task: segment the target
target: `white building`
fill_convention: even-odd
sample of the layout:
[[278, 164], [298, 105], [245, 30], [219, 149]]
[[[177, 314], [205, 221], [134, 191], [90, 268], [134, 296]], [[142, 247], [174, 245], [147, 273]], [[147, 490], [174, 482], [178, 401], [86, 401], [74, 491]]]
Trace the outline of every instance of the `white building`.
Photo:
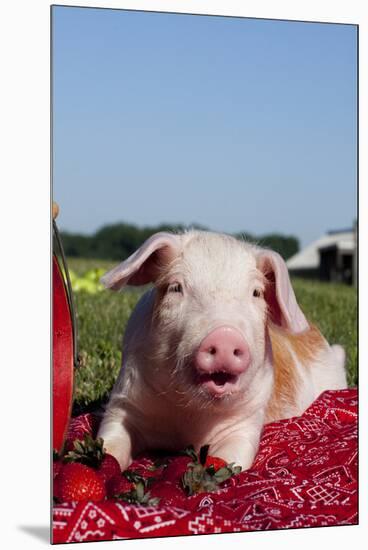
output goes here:
[[330, 231], [287, 260], [287, 265], [291, 275], [312, 278], [316, 278], [326, 281], [344, 282], [350, 284], [356, 284], [356, 232], [352, 229], [348, 230]]

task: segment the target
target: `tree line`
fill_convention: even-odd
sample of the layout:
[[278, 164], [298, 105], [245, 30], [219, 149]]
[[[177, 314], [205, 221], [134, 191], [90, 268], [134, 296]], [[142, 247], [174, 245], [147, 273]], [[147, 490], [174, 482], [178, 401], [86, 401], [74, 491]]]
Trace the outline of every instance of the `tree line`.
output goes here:
[[[153, 227], [139, 227], [135, 225], [124, 223], [118, 223], [104, 226], [92, 235], [86, 235], [61, 231], [61, 237], [64, 250], [67, 257], [77, 257], [116, 260], [121, 261], [129, 256], [150, 236], [159, 231], [163, 231], [180, 232], [189, 227], [179, 224], [175, 225], [167, 224], [163, 224]], [[299, 242], [297, 238], [293, 236], [287, 236], [275, 233], [258, 236], [243, 232], [233, 234], [234, 237], [256, 243], [261, 246], [273, 249], [281, 254], [285, 260], [295, 254], [299, 249]], [[191, 228], [206, 230], [204, 226], [193, 224]]]

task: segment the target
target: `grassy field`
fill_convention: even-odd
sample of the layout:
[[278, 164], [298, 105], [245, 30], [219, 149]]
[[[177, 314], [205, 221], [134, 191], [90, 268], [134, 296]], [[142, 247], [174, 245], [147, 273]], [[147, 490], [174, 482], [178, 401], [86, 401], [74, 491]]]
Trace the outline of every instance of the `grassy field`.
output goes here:
[[[128, 319], [142, 291], [129, 289], [122, 293], [115, 293], [108, 291], [101, 291], [93, 295], [83, 291], [75, 293], [76, 310], [78, 315], [79, 347], [81, 366], [76, 372], [75, 395], [75, 410], [78, 411], [87, 406], [91, 407], [106, 399], [119, 371], [121, 360], [121, 346], [122, 336]], [[295, 279], [293, 284], [298, 301], [307, 317], [318, 326], [330, 343], [339, 343], [345, 348], [347, 356], [348, 385], [353, 386], [357, 383], [357, 306], [356, 290], [348, 286]], [[89, 270], [97, 267], [109, 270], [115, 263], [98, 260], [68, 259], [68, 265], [79, 277]]]

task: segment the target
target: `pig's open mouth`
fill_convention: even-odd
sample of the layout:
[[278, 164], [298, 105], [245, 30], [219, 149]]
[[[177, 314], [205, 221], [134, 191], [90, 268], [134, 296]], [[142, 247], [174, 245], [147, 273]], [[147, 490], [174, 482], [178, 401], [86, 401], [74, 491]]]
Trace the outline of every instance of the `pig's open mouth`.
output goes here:
[[208, 373], [199, 375], [199, 383], [205, 383], [211, 381], [213, 381], [216, 386], [223, 386], [227, 383], [233, 383], [237, 380], [237, 376], [224, 371], [217, 371], [219, 372]]
[[208, 373], [196, 373], [195, 380], [196, 378], [196, 383], [208, 391], [211, 395], [219, 397], [226, 394], [231, 393], [235, 390], [238, 382], [239, 376], [226, 371], [221, 370]]

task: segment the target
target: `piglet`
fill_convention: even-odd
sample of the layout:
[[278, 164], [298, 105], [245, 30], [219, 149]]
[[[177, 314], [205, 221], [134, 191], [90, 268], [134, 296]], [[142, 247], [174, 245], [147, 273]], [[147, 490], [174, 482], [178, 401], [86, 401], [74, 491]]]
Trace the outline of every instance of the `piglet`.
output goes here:
[[247, 469], [251, 466], [257, 451], [262, 428], [265, 423], [301, 414], [325, 390], [346, 388], [345, 355], [342, 347], [329, 345], [318, 329], [308, 321], [297, 303], [285, 262], [279, 254], [222, 234], [198, 231], [189, 231], [182, 234], [157, 233], [148, 239], [132, 256], [103, 276], [102, 281], [107, 288], [120, 291], [125, 285], [153, 285], [141, 298], [131, 316], [124, 335], [122, 368], [113, 389], [97, 435], [103, 438], [107, 451], [116, 457], [122, 469], [126, 469], [136, 454], [148, 449], [180, 450], [191, 444], [198, 450], [204, 444], [210, 444], [210, 453]]

